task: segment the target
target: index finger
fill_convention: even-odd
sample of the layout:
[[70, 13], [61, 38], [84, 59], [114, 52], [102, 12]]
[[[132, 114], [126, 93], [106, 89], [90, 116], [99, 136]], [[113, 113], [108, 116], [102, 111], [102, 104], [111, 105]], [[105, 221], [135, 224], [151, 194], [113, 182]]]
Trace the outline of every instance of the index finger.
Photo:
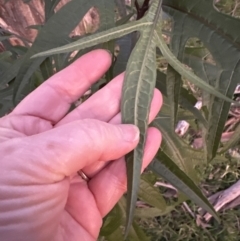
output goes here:
[[86, 54], [67, 67], [51, 77], [39, 87], [25, 98], [13, 111], [11, 114], [36, 116], [51, 121], [53, 124], [59, 121], [67, 112], [74, 101], [75, 101], [90, 88], [92, 84], [101, 78], [111, 65], [111, 56], [107, 51], [98, 49]]

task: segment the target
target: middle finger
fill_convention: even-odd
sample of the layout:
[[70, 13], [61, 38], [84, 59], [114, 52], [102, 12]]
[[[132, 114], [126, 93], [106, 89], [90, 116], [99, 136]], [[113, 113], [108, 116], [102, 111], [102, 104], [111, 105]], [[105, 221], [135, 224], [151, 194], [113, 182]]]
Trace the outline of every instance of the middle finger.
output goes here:
[[57, 126], [68, 123], [73, 121], [87, 118], [90, 119], [97, 119], [102, 121], [107, 122], [113, 118], [120, 110], [120, 103], [124, 74], [122, 73], [116, 77], [109, 83], [104, 87], [93, 95], [86, 101], [84, 102], [66, 116], [57, 124]]

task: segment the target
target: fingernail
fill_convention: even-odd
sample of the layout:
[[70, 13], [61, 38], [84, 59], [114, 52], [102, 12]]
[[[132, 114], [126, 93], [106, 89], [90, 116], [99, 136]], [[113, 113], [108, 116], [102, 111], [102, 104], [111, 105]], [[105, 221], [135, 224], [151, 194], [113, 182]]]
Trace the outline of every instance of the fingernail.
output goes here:
[[136, 142], [139, 138], [139, 130], [135, 125], [125, 124], [127, 125], [122, 125], [123, 137], [125, 141], [132, 142]]

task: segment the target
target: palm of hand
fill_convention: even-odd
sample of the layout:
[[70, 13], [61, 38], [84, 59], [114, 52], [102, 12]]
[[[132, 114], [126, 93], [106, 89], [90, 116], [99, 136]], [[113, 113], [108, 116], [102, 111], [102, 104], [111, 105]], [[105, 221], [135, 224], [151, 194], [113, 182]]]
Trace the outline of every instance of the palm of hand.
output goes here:
[[[108, 213], [126, 190], [126, 183], [125, 164], [122, 156], [134, 148], [137, 143], [136, 132], [132, 132], [133, 128], [120, 126], [120, 107], [119, 107], [123, 75], [116, 77], [111, 83], [73, 111], [66, 115], [71, 103], [78, 99], [94, 82], [102, 76], [109, 66], [111, 59], [107, 52], [98, 49], [86, 55], [64, 70], [52, 77], [26, 98], [14, 109], [12, 113], [0, 120], [0, 151], [2, 155], [1, 164], [2, 172], [0, 176], [0, 235], [8, 240], [28, 240], [84, 240], [88, 241], [97, 239], [102, 222], [102, 218]], [[157, 129], [151, 128], [148, 132], [143, 168], [151, 161], [159, 146], [161, 137]], [[159, 110], [161, 103], [161, 95], [156, 90], [152, 104], [150, 116], [151, 121]], [[92, 179], [87, 183], [75, 174], [81, 168]], [[133, 134], [124, 141], [121, 127]], [[96, 67], [93, 71], [91, 66]], [[116, 161], [106, 162], [110, 160]]]

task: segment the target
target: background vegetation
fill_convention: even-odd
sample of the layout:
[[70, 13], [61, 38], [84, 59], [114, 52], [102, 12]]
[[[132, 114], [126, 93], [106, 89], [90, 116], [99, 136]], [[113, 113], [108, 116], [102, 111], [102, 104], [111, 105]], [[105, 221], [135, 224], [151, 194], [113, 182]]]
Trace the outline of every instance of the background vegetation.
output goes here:
[[[240, 3], [235, 0], [222, 0], [213, 2], [208, 0], [165, 0], [161, 1], [83, 0], [62, 1], [58, 0], [21, 0], [15, 1], [1, 1], [1, 25], [0, 38], [1, 42], [0, 65], [0, 116], [5, 115], [24, 97], [52, 75], [68, 65], [85, 53], [96, 48], [106, 48], [114, 54], [113, 65], [103, 78], [81, 99], [72, 107], [74, 108], [118, 74], [126, 69], [122, 98], [122, 108], [123, 122], [137, 124], [141, 131], [141, 140], [136, 150], [127, 157], [128, 192], [105, 219], [100, 235], [99, 240], [124, 240], [124, 225], [129, 233], [127, 240], [239, 240], [239, 211], [236, 207], [239, 203], [238, 179], [239, 175], [239, 107], [230, 102], [238, 102], [240, 69], [240, 19]], [[160, 88], [164, 98], [164, 106], [152, 124], [161, 130], [163, 137], [163, 142], [156, 157], [140, 179], [140, 169], [146, 132], [149, 107], [154, 87]], [[14, 9], [17, 5], [22, 9], [18, 12], [21, 24], [29, 24], [21, 29], [15, 29], [12, 21]], [[32, 19], [24, 19], [23, 11], [29, 11], [37, 16]], [[223, 210], [220, 214], [221, 223], [217, 222], [218, 217], [210, 202], [214, 205], [216, 211]], [[198, 209], [200, 205], [211, 214]], [[210, 214], [216, 218], [210, 220]]]

